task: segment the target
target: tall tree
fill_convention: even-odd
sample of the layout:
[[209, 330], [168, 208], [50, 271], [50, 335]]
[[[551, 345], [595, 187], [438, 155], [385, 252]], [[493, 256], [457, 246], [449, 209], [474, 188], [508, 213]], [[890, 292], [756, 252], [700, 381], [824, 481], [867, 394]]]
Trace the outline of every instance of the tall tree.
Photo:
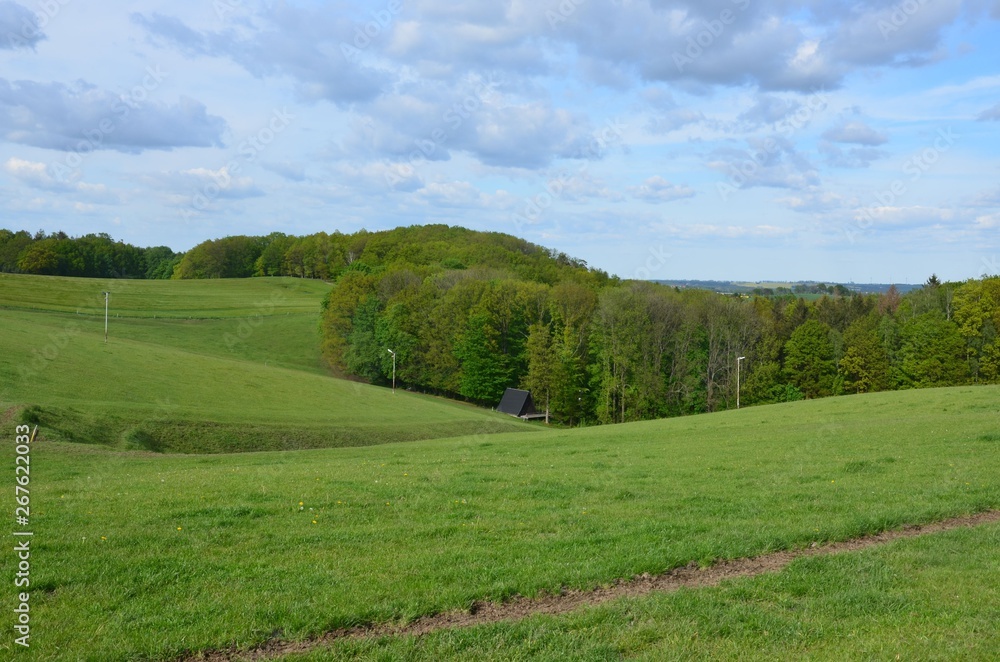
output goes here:
[[904, 386], [915, 388], [958, 385], [966, 383], [971, 376], [966, 359], [965, 343], [956, 324], [947, 320], [939, 312], [929, 312], [905, 321], [900, 330], [901, 343], [900, 354]]
[[889, 357], [878, 333], [879, 318], [873, 315], [856, 320], [844, 333], [844, 355], [840, 362], [840, 372], [844, 380], [844, 389], [851, 393], [864, 393], [889, 389], [891, 382]]
[[550, 408], [553, 392], [557, 389], [559, 379], [558, 370], [559, 366], [553, 346], [553, 342], [549, 325], [541, 323], [534, 323], [529, 330], [529, 334], [525, 348], [527, 357], [527, 373], [523, 380], [523, 387], [532, 392], [535, 403], [545, 407], [545, 423], [549, 424]]
[[460, 394], [470, 399], [483, 403], [498, 403], [506, 388], [510, 386], [512, 376], [508, 358], [501, 350], [498, 333], [491, 325], [489, 315], [483, 312], [471, 315], [465, 328], [459, 338], [455, 348], [455, 353], [461, 364]]
[[830, 338], [830, 328], [817, 320], [809, 319], [796, 329], [785, 346], [785, 372], [790, 382], [810, 398], [832, 395], [836, 371], [834, 359], [834, 348]]

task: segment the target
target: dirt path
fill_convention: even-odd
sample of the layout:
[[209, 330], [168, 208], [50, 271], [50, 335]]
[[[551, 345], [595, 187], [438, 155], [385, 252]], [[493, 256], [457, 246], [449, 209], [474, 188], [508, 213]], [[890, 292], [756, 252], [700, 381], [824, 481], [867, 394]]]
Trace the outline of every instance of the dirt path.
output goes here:
[[248, 650], [227, 649], [200, 653], [180, 660], [218, 662], [235, 660], [248, 661], [268, 660], [291, 653], [307, 651], [344, 638], [395, 635], [424, 635], [438, 630], [517, 620], [538, 614], [562, 614], [584, 606], [595, 605], [619, 598], [645, 595], [655, 591], [672, 591], [684, 587], [694, 588], [717, 585], [725, 579], [755, 576], [781, 570], [797, 558], [864, 549], [895, 540], [1000, 521], [1000, 509], [923, 525], [917, 525], [851, 540], [790, 551], [775, 552], [752, 558], [721, 561], [707, 568], [700, 568], [694, 563], [657, 576], [643, 575], [627, 580], [617, 580], [613, 585], [588, 591], [567, 590], [558, 595], [530, 599], [519, 597], [504, 603], [475, 602], [469, 611], [451, 612], [425, 617], [406, 624], [379, 624], [332, 631], [309, 640], [298, 642], [272, 640]]

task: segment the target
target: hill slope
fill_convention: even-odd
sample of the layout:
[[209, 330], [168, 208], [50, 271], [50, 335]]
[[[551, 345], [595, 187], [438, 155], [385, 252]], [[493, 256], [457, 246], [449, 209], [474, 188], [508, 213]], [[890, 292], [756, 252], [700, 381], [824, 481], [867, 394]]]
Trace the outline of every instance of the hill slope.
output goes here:
[[[383, 623], [467, 607], [475, 601], [590, 588], [624, 578], [717, 559], [739, 558], [1000, 507], [999, 388], [983, 387], [889, 393], [777, 405], [681, 419], [524, 435], [479, 436], [373, 447], [211, 456], [139, 455], [51, 442], [36, 444], [32, 460], [32, 521], [46, 559], [33, 576], [33, 617], [45, 625], [44, 649], [107, 660], [174, 659], [186, 652], [264, 642], [276, 632], [288, 640], [363, 623]], [[11, 574], [15, 557], [0, 555], [0, 572]], [[840, 605], [859, 618], [867, 604]], [[669, 625], [653, 622], [645, 626], [669, 631]]]
[[[458, 404], [334, 379], [321, 375], [318, 344], [318, 311], [328, 285], [293, 279], [259, 279], [236, 281], [101, 281], [50, 277], [4, 276], [0, 279], [0, 325], [4, 330], [4, 352], [0, 354], [1, 402], [32, 406], [26, 415], [52, 437], [129, 448], [163, 451], [209, 452], [361, 445], [463, 434], [533, 429], [510, 418]], [[110, 342], [105, 345], [101, 287], [114, 287]]]

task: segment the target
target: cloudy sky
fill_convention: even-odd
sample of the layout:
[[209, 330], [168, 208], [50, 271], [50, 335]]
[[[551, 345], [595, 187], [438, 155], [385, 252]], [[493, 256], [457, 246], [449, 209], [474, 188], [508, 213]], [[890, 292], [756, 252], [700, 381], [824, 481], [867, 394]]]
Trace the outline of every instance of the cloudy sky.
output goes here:
[[440, 222], [519, 235], [625, 277], [921, 282], [932, 272], [950, 280], [1000, 272], [1000, 0], [876, 0], [863, 3], [822, 0], [390, 0], [335, 2], [230, 0], [103, 2], [91, 0], [0, 0], [0, 228], [105, 233], [132, 243], [187, 249], [203, 240], [233, 234], [349, 232]]

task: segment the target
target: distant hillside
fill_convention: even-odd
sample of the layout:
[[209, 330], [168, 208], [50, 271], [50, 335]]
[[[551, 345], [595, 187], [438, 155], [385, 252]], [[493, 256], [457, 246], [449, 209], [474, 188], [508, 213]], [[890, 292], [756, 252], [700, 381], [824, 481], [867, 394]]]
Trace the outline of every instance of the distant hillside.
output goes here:
[[753, 282], [741, 281], [691, 280], [659, 280], [653, 282], [684, 289], [701, 289], [728, 294], [751, 294], [774, 295], [795, 293], [802, 294], [837, 294], [839, 288], [844, 288], [839, 291], [846, 295], [850, 293], [869, 294], [885, 294], [894, 285], [901, 294], [920, 288], [921, 284], [893, 284], [871, 283], [867, 284], [849, 283], [824, 283], [813, 281], [770, 282], [764, 281]]
[[[429, 397], [330, 378], [320, 365], [318, 318], [321, 302], [332, 287], [319, 281], [285, 278], [267, 278], [200, 281], [130, 280], [124, 281], [0, 274], [0, 413], [19, 416], [23, 422], [39, 425], [46, 439], [106, 445], [120, 449], [190, 453], [209, 453], [355, 446], [472, 434], [534, 430], [508, 416]], [[109, 340], [105, 343], [104, 288], [111, 290]]]

